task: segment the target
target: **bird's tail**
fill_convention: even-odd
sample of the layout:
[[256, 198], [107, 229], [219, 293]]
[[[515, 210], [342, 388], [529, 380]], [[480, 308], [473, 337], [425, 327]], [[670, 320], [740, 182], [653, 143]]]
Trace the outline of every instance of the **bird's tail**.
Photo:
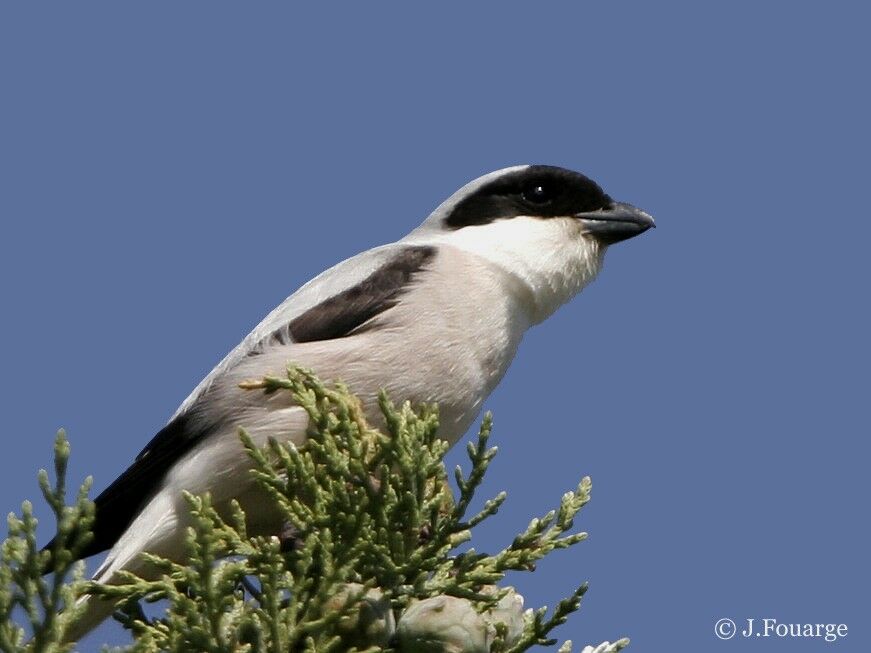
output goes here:
[[[92, 580], [103, 585], [111, 585], [125, 582], [125, 575], [119, 572], [129, 572], [147, 580], [153, 580], [160, 576], [159, 570], [140, 556], [144, 551], [176, 561], [184, 557], [184, 524], [178, 524], [177, 507], [169, 495], [157, 495], [145, 508], [113, 547], [106, 558], [93, 575]], [[82, 608], [82, 613], [65, 635], [65, 643], [77, 641], [96, 628], [115, 611], [115, 604], [111, 599], [107, 600], [96, 596], [86, 595], [77, 600], [77, 606]]]
[[76, 603], [76, 607], [83, 609], [82, 614], [71, 626], [64, 635], [64, 643], [71, 643], [79, 641], [109, 617], [115, 610], [112, 600], [107, 600], [94, 596], [87, 595], [79, 598]]
[[[77, 642], [97, 627], [115, 611], [115, 602], [93, 595], [84, 595], [77, 599], [76, 608], [81, 610], [81, 614], [71, 626], [64, 636], [64, 643]], [[112, 551], [103, 563], [96, 571], [91, 580], [101, 584], [112, 584], [120, 581], [118, 571], [124, 569], [135, 572], [143, 572], [143, 566], [137, 561], [138, 555], [132, 555], [128, 552], [124, 555], [119, 555], [119, 552]]]

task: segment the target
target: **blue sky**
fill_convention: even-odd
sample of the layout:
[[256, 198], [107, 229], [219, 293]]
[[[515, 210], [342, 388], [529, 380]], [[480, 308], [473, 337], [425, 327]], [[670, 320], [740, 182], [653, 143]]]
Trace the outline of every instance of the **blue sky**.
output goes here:
[[[531, 3], [317, 5], [202, 3], [5, 5], [0, 16], [0, 234], [1, 342], [5, 343], [0, 398], [6, 434], [0, 459], [0, 506], [9, 511], [38, 494], [35, 471], [49, 464], [54, 431], [65, 426], [72, 442], [71, 480], [93, 474], [99, 491], [116, 477], [211, 367], [274, 306], [306, 280], [342, 258], [404, 235], [461, 184], [492, 169], [531, 161], [583, 170], [614, 196], [656, 215], [659, 229], [613, 248], [596, 283], [527, 336], [506, 379], [486, 403], [497, 419], [493, 442], [501, 447], [484, 494], [508, 489], [508, 504], [474, 542], [483, 551], [501, 546], [585, 475], [593, 476], [593, 499], [576, 526], [591, 533], [589, 541], [540, 565], [537, 573], [512, 578], [531, 606], [553, 603], [584, 579], [592, 583], [583, 607], [558, 633], [581, 643], [631, 636], [634, 650], [750, 650], [748, 639], [717, 641], [712, 628], [721, 617], [849, 624], [839, 650], [867, 650], [868, 519], [863, 488], [868, 457], [868, 115], [868, 10], [859, 2], [707, 2], [583, 2], [549, 7]], [[817, 651], [820, 641], [768, 638], [759, 651]], [[125, 641], [110, 623], [88, 643]]]

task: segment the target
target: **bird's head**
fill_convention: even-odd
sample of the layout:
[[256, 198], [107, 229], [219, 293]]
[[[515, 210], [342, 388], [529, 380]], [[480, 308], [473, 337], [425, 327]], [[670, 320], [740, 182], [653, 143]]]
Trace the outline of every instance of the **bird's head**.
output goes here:
[[443, 202], [410, 237], [442, 242], [481, 256], [519, 280], [529, 289], [530, 317], [536, 323], [543, 320], [595, 278], [608, 246], [633, 237], [655, 226], [652, 216], [631, 205], [615, 201], [596, 183], [580, 173], [554, 166], [524, 165], [499, 170], [472, 181]]

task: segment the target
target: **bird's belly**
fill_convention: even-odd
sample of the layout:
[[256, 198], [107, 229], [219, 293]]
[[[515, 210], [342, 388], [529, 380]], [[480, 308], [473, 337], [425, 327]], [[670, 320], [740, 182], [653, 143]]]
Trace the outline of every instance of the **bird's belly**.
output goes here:
[[[507, 369], [516, 347], [502, 347], [489, 359], [467, 346], [458, 346], [456, 340], [449, 346], [433, 345], [423, 351], [397, 333], [397, 339], [385, 341], [383, 331], [375, 343], [332, 343], [332, 347], [348, 346], [348, 355], [333, 350], [329, 356], [297, 346], [287, 349], [289, 357], [271, 369], [245, 370], [245, 379], [277, 373], [289, 363], [310, 367], [325, 381], [342, 380], [361, 401], [368, 419], [378, 428], [385, 428], [377, 399], [383, 388], [396, 405], [408, 400], [414, 405], [438, 403], [441, 438], [453, 444], [463, 436], [481, 410], [484, 401]], [[238, 408], [222, 415], [220, 431], [212, 434], [169, 471], [166, 481], [169, 491], [179, 498], [182, 490], [198, 495], [209, 491], [215, 507], [222, 516], [229, 517], [230, 502], [235, 499], [240, 503], [252, 534], [276, 533], [282, 526], [280, 514], [274, 507], [274, 501], [258, 486], [251, 473], [254, 466], [239, 440], [239, 428], [244, 428], [258, 446], [265, 446], [270, 437], [303, 445], [308, 421], [306, 411], [293, 404], [289, 394], [276, 393], [268, 396], [258, 391], [242, 390], [235, 379], [231, 385], [215, 388], [217, 392], [227, 394], [219, 404]], [[234, 393], [248, 393], [245, 401], [233, 400]], [[387, 375], [372, 375], [372, 369], [389, 370]], [[334, 367], [323, 361], [337, 361]], [[384, 358], [373, 362], [372, 356]]]
[[428, 349], [409, 351], [402, 356], [402, 360], [413, 362], [402, 373], [388, 380], [384, 387], [393, 401], [397, 404], [407, 400], [414, 405], [437, 404], [439, 413], [439, 437], [453, 444], [462, 437], [481, 411], [484, 402], [503, 376], [509, 365], [516, 346], [500, 346], [490, 355], [485, 355], [469, 344], [462, 346], [455, 340], [448, 346], [432, 343]]

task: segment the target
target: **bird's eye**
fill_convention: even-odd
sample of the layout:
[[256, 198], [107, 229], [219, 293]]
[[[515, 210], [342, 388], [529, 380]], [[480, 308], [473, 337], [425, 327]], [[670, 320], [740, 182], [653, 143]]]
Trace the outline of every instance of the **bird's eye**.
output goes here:
[[522, 191], [521, 195], [524, 201], [536, 205], [545, 205], [551, 202], [553, 198], [553, 194], [550, 187], [542, 184], [533, 184]]

